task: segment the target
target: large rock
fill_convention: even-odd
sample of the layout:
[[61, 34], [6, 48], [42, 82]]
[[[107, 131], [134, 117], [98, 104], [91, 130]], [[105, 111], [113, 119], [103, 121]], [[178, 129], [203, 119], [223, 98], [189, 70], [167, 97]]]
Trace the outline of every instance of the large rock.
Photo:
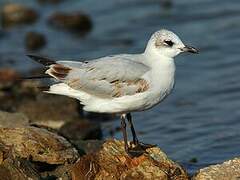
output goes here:
[[22, 24], [29, 24], [33, 23], [37, 20], [38, 16], [38, 14], [32, 9], [23, 5], [19, 4], [11, 3], [12, 4], [7, 4], [2, 8], [1, 13], [2, 21], [2, 25], [3, 27], [7, 27]]
[[227, 161], [221, 164], [213, 165], [210, 166], [199, 170], [193, 178], [193, 180], [236, 180], [240, 178], [240, 158], [235, 158], [235, 159]]
[[78, 106], [78, 102], [76, 100], [69, 98], [65, 96], [61, 96], [45, 94], [41, 92], [38, 92], [38, 95], [34, 95], [37, 96], [32, 98], [26, 97], [20, 101], [22, 102], [16, 107], [16, 108], [18, 112], [21, 112], [27, 115], [33, 124], [49, 127], [54, 129], [58, 129], [62, 127], [65, 123], [75, 120], [80, 120], [79, 115], [77, 110]]
[[[87, 154], [82, 157], [73, 165], [72, 170], [72, 179], [75, 180], [89, 179], [100, 180], [104, 179], [113, 180], [123, 179], [130, 180], [158, 179], [165, 180], [169, 179], [176, 180], [187, 180], [188, 176], [184, 169], [180, 166], [169, 159], [160, 149], [156, 147], [148, 149], [146, 154], [139, 157], [133, 158], [129, 157], [124, 150], [124, 145], [122, 141], [112, 140], [108, 140], [99, 146], [99, 144], [95, 150], [91, 149], [92, 152]], [[89, 148], [90, 145], [85, 145]]]
[[8, 147], [12, 147], [12, 150], [17, 157], [30, 159], [34, 161], [42, 162], [50, 164], [58, 164], [73, 163], [77, 159], [79, 155], [75, 148], [72, 147], [70, 143], [66, 141], [63, 137], [57, 135], [44, 129], [37, 128], [33, 127], [26, 127], [24, 128], [0, 128], [0, 141], [3, 145]]

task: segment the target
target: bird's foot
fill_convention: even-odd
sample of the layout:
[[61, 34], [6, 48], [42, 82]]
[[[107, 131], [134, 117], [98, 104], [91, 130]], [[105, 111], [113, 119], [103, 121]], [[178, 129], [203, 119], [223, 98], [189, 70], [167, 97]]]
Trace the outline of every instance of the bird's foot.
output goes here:
[[139, 142], [134, 142], [136, 143], [132, 142], [130, 143], [132, 147], [133, 146], [135, 147], [133, 148], [141, 149], [145, 150], [149, 148], [155, 147], [158, 145], [154, 144], [150, 144]]
[[139, 142], [135, 143], [135, 145], [132, 141], [130, 144], [131, 144], [131, 147], [128, 148], [127, 153], [130, 157], [138, 157], [145, 153], [146, 153], [146, 149], [151, 148], [156, 146], [156, 144], [147, 144]]
[[131, 158], [138, 157], [145, 153], [145, 150], [141, 148], [136, 147], [132, 147], [130, 148], [126, 151], [127, 153]]

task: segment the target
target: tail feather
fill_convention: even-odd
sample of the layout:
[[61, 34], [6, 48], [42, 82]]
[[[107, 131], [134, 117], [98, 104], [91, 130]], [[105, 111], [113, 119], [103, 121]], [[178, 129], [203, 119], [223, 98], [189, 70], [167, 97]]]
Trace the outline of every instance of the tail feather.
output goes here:
[[27, 56], [34, 60], [35, 61], [39, 63], [44, 65], [45, 66], [49, 66], [53, 64], [56, 64], [56, 61], [50, 58], [41, 56], [40, 55], [28, 54]]

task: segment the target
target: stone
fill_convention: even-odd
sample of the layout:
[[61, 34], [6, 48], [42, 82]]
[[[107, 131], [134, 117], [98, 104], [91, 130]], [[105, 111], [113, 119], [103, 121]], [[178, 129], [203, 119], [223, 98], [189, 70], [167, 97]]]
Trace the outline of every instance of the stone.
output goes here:
[[59, 129], [59, 133], [63, 136], [67, 138], [69, 140], [73, 141], [81, 139], [81, 140], [92, 139], [101, 139], [102, 137], [102, 132], [100, 124], [96, 122], [94, 122], [87, 120], [73, 120], [75, 121], [71, 121], [65, 124]]
[[48, 131], [44, 129], [33, 127], [27, 127], [23, 128], [0, 128], [0, 142], [5, 146], [10, 147], [14, 153], [16, 157], [29, 159], [32, 161], [42, 162], [50, 164], [63, 164], [72, 163], [76, 161], [79, 156], [77, 151], [67, 140], [60, 136], [54, 133]]
[[2, 25], [4, 27], [9, 27], [21, 24], [30, 24], [34, 23], [37, 19], [38, 18], [38, 14], [32, 9], [23, 5], [19, 4], [11, 3], [3, 6], [2, 11], [1, 9]]
[[74, 99], [63, 96], [60, 96], [42, 93], [43, 92], [37, 92], [39, 93], [35, 93], [35, 97], [31, 98], [25, 97], [25, 98], [21, 100], [21, 102], [16, 108], [18, 112], [21, 112], [25, 114], [30, 120], [32, 124], [35, 124], [39, 126], [46, 126], [55, 129], [59, 129], [66, 123], [75, 120], [80, 120], [79, 115], [77, 110], [78, 106], [78, 102]]
[[124, 179], [128, 180], [151, 179], [158, 179], [165, 180], [169, 179], [180, 180], [185, 180], [189, 179], [187, 174], [183, 168], [179, 165], [170, 160], [160, 149], [156, 147], [148, 149], [146, 153], [138, 157], [132, 158], [129, 157], [124, 150], [124, 145], [123, 141], [111, 140], [107, 140], [100, 146], [96, 149], [90, 153], [85, 155], [78, 160], [72, 167], [71, 172], [73, 180], [92, 179], [97, 180], [104, 179], [113, 180]]
[[236, 180], [240, 178], [240, 158], [234, 158], [234, 159], [227, 161], [221, 164], [213, 165], [204, 168], [199, 170], [194, 176], [192, 179], [195, 180]]
[[21, 127], [28, 126], [29, 124], [29, 120], [24, 114], [20, 113], [12, 113], [1, 111], [0, 112], [0, 128], [5, 127], [13, 128], [17, 127]]
[[54, 27], [61, 29], [70, 30], [68, 31], [83, 33], [89, 32], [92, 28], [92, 22], [89, 16], [81, 12], [66, 13], [60, 12], [56, 12], [49, 17], [48, 22], [48, 23]]
[[3, 88], [11, 86], [18, 80], [19, 76], [19, 75], [15, 70], [8, 68], [4, 68], [0, 69], [0, 89]]
[[46, 45], [46, 40], [44, 35], [40, 33], [36, 32], [28, 32], [25, 37], [25, 46], [27, 50], [36, 50], [40, 49]]

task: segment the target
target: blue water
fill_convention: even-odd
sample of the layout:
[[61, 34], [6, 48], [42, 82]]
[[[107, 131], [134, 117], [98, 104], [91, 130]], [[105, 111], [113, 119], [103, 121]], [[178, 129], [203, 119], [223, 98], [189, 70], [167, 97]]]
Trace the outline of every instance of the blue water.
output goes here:
[[[181, 163], [191, 172], [208, 164], [214, 164], [234, 157], [239, 156], [240, 136], [240, 82], [239, 72], [240, 68], [240, 0], [190, 0], [172, 1], [172, 8], [164, 8], [159, 0], [117, 0], [113, 1], [83, 0], [79, 1], [75, 0], [64, 1], [57, 5], [39, 5], [34, 1], [18, 0], [18, 2], [27, 3], [38, 11], [41, 16], [38, 22], [33, 25], [5, 30], [0, 38], [0, 67], [13, 67], [24, 73], [37, 66], [34, 62], [30, 61], [25, 57], [24, 38], [25, 32], [31, 30], [39, 31], [46, 35], [48, 42], [47, 46], [38, 53], [59, 58], [80, 59], [88, 59], [116, 53], [133, 53], [142, 52], [151, 33], [161, 28], [167, 28], [176, 32], [185, 43], [198, 47], [202, 52], [198, 55], [182, 55], [176, 58], [177, 69], [175, 90], [164, 102], [152, 109], [145, 112], [133, 114], [135, 125], [141, 140], [148, 143], [155, 143], [165, 151], [169, 157]], [[67, 32], [54, 29], [46, 25], [46, 18], [55, 11], [74, 11], [79, 10], [85, 12], [91, 16], [94, 26], [92, 32], [85, 37], [81, 37]], [[119, 121], [112, 121], [103, 124], [105, 137], [109, 137], [108, 126], [119, 127]], [[194, 164], [187, 162], [193, 158], [197, 158], [198, 162]], [[114, 137], [122, 138], [121, 133], [117, 132]]]

